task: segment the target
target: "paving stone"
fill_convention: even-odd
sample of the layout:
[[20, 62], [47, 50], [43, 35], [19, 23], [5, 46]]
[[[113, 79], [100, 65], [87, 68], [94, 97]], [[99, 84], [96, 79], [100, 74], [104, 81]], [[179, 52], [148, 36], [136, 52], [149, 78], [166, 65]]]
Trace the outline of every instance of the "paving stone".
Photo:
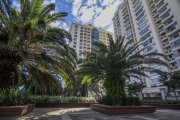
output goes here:
[[35, 108], [33, 112], [30, 113], [23, 116], [17, 117], [0, 117], [0, 120], [180, 120], [180, 110], [161, 109], [156, 109], [158, 110], [154, 113], [149, 113], [133, 114], [129, 114], [113, 115], [111, 116], [94, 111], [89, 108]]

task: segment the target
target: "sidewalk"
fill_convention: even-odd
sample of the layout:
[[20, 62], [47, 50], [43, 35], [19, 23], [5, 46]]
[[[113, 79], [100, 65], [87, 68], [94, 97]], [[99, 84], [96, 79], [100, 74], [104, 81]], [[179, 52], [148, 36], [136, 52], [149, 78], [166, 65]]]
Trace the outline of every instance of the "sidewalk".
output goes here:
[[19, 117], [0, 117], [0, 120], [171, 120], [180, 120], [180, 111], [176, 110], [162, 109], [158, 109], [154, 114], [152, 113], [134, 114], [130, 114], [116, 115], [111, 116], [107, 115], [94, 111], [89, 108], [35, 108], [34, 111], [26, 115]]

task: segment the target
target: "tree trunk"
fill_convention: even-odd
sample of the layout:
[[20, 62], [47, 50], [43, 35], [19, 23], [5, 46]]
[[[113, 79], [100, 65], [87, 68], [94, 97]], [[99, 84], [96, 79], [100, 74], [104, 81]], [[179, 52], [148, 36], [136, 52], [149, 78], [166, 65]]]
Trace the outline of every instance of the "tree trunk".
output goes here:
[[115, 96], [113, 95], [118, 96], [126, 96], [125, 91], [125, 80], [122, 76], [118, 74], [113, 74], [115, 75], [110, 75], [105, 79], [104, 86], [106, 91], [106, 95], [111, 95]]
[[175, 90], [173, 91], [177, 101], [178, 101], [178, 100]]

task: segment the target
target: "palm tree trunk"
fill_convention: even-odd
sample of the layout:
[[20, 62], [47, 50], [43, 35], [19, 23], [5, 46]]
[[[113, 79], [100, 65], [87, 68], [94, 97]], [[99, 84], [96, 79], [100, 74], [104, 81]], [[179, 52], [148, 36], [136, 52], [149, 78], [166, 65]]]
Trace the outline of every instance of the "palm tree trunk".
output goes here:
[[178, 101], [178, 100], [175, 90], [173, 91], [177, 101]]

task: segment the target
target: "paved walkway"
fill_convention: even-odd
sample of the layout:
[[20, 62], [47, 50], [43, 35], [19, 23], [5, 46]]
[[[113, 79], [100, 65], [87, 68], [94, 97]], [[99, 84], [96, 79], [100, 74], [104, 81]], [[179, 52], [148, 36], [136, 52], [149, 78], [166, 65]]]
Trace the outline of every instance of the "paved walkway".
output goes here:
[[158, 109], [155, 113], [131, 114], [129, 114], [115, 115], [111, 116], [107, 115], [94, 111], [89, 108], [35, 108], [34, 111], [26, 115], [19, 117], [0, 117], [0, 120], [180, 120], [180, 110]]

